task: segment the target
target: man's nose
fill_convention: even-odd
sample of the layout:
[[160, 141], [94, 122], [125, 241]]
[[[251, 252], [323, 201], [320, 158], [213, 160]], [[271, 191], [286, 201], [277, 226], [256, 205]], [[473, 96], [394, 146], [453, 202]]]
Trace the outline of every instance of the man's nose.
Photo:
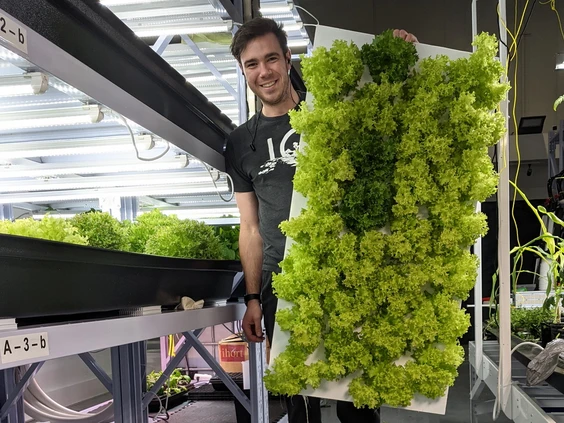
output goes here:
[[267, 66], [268, 65], [264, 63], [259, 65], [260, 75], [262, 77], [267, 77], [270, 75], [271, 71], [271, 69]]

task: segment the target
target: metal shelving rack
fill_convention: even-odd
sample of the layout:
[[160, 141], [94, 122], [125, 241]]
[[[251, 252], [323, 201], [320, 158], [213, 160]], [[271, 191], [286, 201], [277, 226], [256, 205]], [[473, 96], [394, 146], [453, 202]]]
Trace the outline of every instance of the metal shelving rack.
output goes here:
[[[222, 380], [233, 394], [251, 414], [253, 423], [268, 423], [268, 402], [262, 379], [265, 367], [266, 353], [264, 344], [249, 344], [249, 352], [251, 375], [251, 399], [247, 397], [200, 342], [197, 337], [203, 328], [242, 319], [245, 308], [243, 304], [230, 304], [196, 310], [171, 312], [145, 316], [125, 317], [38, 326], [14, 330], [0, 331], [0, 343], [5, 344], [6, 340], [31, 339], [35, 335], [42, 334], [47, 343], [41, 357], [28, 358], [8, 363], [0, 363], [0, 423], [24, 423], [23, 392], [46, 360], [74, 355], [78, 355], [113, 395], [115, 423], [133, 423], [148, 421], [147, 406], [156, 392], [191, 348], [195, 349]], [[146, 392], [145, 381], [146, 340], [172, 333], [184, 333], [184, 342], [176, 357], [172, 359], [163, 375], [150, 392]], [[112, 376], [108, 376], [97, 364], [89, 351], [111, 348]], [[26, 371], [16, 384], [15, 373], [18, 366], [26, 366]]]

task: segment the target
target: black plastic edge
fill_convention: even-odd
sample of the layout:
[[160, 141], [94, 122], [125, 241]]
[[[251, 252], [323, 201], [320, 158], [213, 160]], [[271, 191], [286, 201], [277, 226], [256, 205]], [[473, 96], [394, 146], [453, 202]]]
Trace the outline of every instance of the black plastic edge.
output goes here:
[[20, 0], [0, 0], [0, 8], [60, 48], [133, 96], [161, 115], [216, 151], [223, 153], [225, 138], [235, 127], [231, 120], [189, 83], [144, 42], [140, 39], [118, 18], [108, 9], [95, 0], [28, 0], [24, 2]]

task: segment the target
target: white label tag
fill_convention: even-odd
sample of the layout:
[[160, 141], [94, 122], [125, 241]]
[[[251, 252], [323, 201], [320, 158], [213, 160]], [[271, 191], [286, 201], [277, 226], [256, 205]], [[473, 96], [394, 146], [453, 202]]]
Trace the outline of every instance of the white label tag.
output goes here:
[[27, 54], [27, 33], [26, 29], [7, 16], [1, 9], [0, 11], [0, 36], [8, 41], [18, 49], [23, 52]]
[[48, 333], [37, 333], [35, 334], [23, 335], [4, 338], [0, 338], [0, 363], [5, 364], [36, 358], [49, 356], [49, 350]]

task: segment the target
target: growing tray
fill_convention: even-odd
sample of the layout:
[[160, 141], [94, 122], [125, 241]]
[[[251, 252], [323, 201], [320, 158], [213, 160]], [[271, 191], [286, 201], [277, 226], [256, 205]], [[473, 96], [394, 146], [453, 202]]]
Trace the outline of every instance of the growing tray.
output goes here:
[[226, 300], [231, 296], [234, 275], [241, 270], [240, 262], [223, 260], [203, 260], [181, 259], [115, 251], [51, 241], [8, 235], [0, 235], [0, 318], [20, 318], [102, 312], [147, 306], [176, 306], [184, 295], [196, 300], [215, 301]]

